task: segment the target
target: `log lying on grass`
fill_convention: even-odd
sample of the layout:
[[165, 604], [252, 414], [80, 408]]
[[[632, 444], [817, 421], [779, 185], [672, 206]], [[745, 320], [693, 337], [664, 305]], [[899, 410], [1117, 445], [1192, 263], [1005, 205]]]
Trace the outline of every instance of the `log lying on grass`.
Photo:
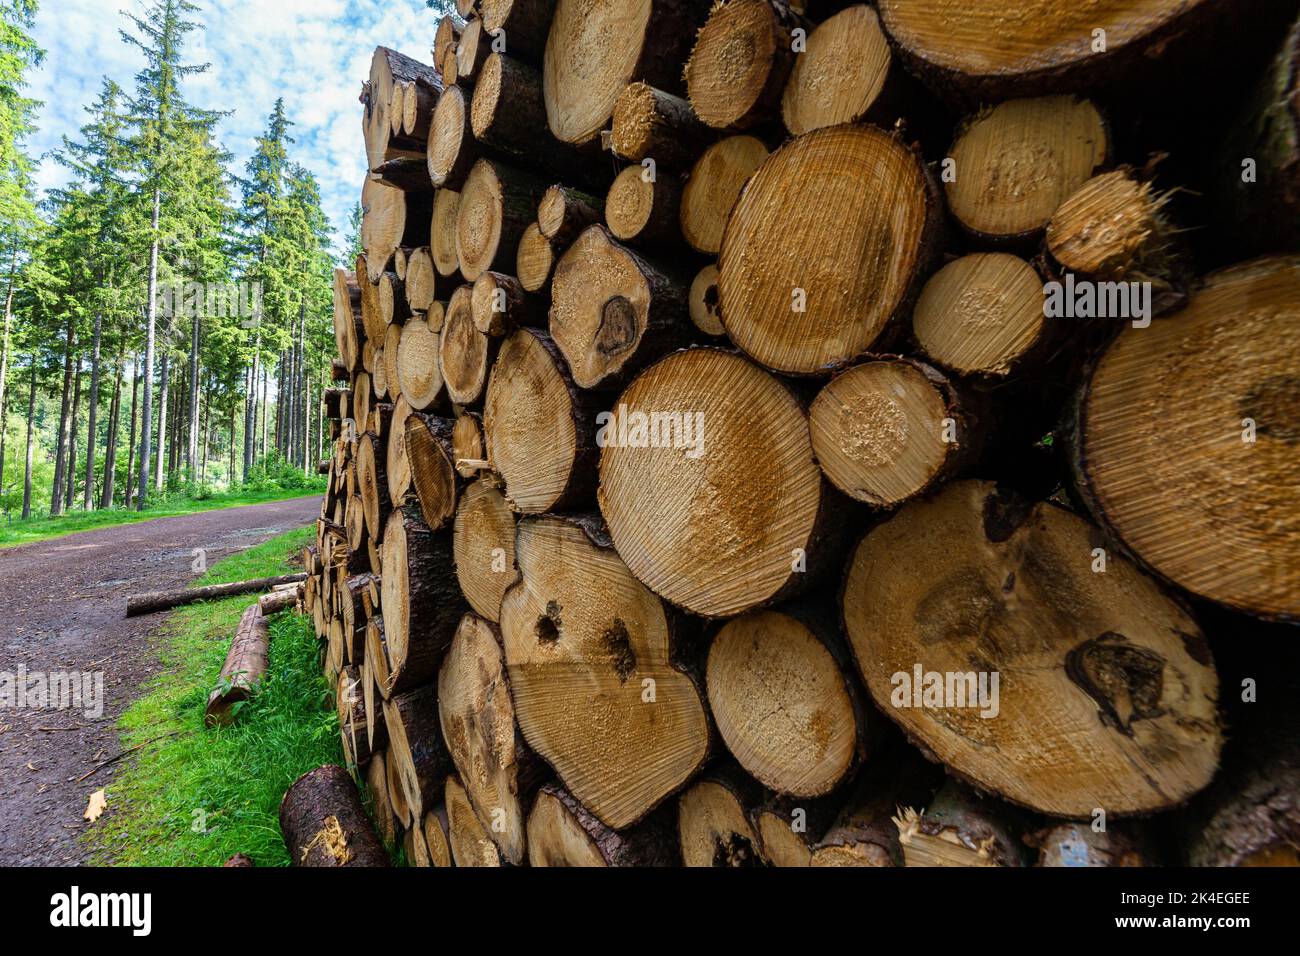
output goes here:
[[222, 584], [209, 585], [197, 588], [152, 592], [129, 596], [127, 606], [126, 617], [132, 617], [169, 609], [199, 601], [212, 600], [266, 590], [279, 585], [301, 583], [308, 577], [306, 573], [290, 574]]
[[301, 600], [304, 587], [303, 583], [294, 585], [283, 585], [260, 597], [258, 603], [262, 616], [268, 618], [273, 615], [292, 608]]
[[262, 614], [259, 604], [254, 604], [244, 611], [219, 677], [218, 684], [209, 696], [205, 712], [205, 724], [210, 727], [226, 725], [233, 721], [235, 705], [250, 698], [266, 672], [269, 637], [268, 621]]
[[331, 867], [387, 867], [389, 860], [367, 817], [355, 784], [344, 769], [336, 765], [326, 765], [303, 775], [289, 788], [281, 802], [279, 813], [280, 825], [292, 863], [296, 866]]
[[[1107, 554], [1091, 525], [1056, 505], [1026, 503], [986, 482], [963, 481], [948, 485], [934, 497], [908, 505], [864, 536], [852, 557], [844, 583], [843, 620], [864, 681], [879, 707], [960, 776], [1023, 806], [1063, 818], [1088, 819], [1098, 806], [1112, 816], [1149, 812], [1180, 803], [1209, 783], [1224, 739], [1217, 707], [1218, 678], [1207, 646], [1195, 621], [1151, 580], [1118, 554]], [[1015, 687], [1015, 706], [1000, 692]]]

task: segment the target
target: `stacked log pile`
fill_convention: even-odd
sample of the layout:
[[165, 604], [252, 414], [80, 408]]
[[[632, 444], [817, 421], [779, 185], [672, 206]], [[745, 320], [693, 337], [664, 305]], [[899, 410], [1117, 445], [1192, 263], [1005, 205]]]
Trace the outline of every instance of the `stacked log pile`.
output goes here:
[[[1229, 804], [1255, 792], [1216, 773], [1232, 730], [1219, 707], [1240, 674], [1216, 668], [1214, 647], [1239, 620], [1300, 621], [1300, 430], [1300, 265], [1291, 234], [1246, 263], [1215, 247], [1211, 198], [1255, 188], [1273, 230], [1300, 195], [1295, 41], [1238, 2], [1136, 2], [1006, 17], [1004, 3], [881, 0], [875, 5], [774, 0], [466, 0], [429, 27], [433, 64], [380, 47], [363, 90], [363, 254], [335, 279], [336, 388], [324, 396], [334, 446], [304, 595], [338, 699], [345, 754], [370, 791], [378, 831], [414, 865], [1136, 865], [1179, 860], [1186, 844], [1164, 839], [1197, 795]], [[1276, 52], [1261, 95], [1236, 97], [1234, 110], [1265, 110], [1275, 130], [1254, 188], [1210, 169], [1201, 180], [1170, 182], [1156, 153], [1183, 148], [1111, 113], [1141, 92], [1152, 111], [1166, 109], [1209, 38], [1236, 34]], [[1296, 859], [1300, 800], [1273, 800], [1230, 861]]]

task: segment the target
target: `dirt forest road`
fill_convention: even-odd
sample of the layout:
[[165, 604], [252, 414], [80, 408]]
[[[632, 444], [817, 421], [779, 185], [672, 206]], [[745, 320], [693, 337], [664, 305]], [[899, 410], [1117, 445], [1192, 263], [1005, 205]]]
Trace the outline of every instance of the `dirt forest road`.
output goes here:
[[0, 551], [0, 592], [7, 615], [0, 641], [0, 673], [16, 676], [23, 667], [28, 675], [62, 672], [103, 672], [103, 714], [97, 719], [87, 718], [84, 708], [62, 710], [0, 707], [0, 865], [76, 865], [86, 856], [78, 841], [89, 794], [110, 783], [120, 764], [104, 768], [82, 783], [76, 779], [121, 750], [114, 721], [137, 696], [140, 683], [157, 670], [157, 655], [151, 639], [167, 614], [125, 619], [127, 594], [183, 585], [193, 578], [194, 549], [203, 548], [210, 563], [311, 522], [319, 513], [319, 496], [155, 520], [76, 534], [53, 540]]

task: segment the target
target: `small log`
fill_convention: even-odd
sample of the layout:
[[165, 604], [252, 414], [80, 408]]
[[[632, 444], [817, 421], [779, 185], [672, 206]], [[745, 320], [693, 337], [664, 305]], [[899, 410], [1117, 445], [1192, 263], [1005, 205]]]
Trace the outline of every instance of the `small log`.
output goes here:
[[485, 272], [473, 284], [471, 303], [474, 328], [486, 335], [497, 338], [507, 335], [520, 325], [540, 327], [546, 324], [546, 310], [540, 299], [529, 295], [516, 277], [495, 272]]
[[901, 808], [895, 820], [906, 867], [1020, 867], [1028, 864], [1028, 852], [1023, 842], [1024, 824], [1014, 810], [990, 798], [982, 798], [966, 785], [950, 780], [936, 794], [922, 812], [910, 807]]
[[455, 467], [453, 439], [454, 420], [418, 413], [414, 413], [407, 418], [405, 439], [413, 486], [422, 519], [430, 531], [437, 531], [445, 527], [452, 519], [455, 513], [461, 482]]
[[473, 287], [463, 284], [453, 293], [447, 306], [445, 324], [439, 338], [439, 365], [449, 398], [455, 405], [466, 406], [475, 404], [481, 399], [491, 367], [495, 359], [500, 340], [477, 330], [473, 305]]
[[277, 585], [303, 582], [308, 575], [304, 572], [230, 583], [209, 585], [196, 588], [151, 592], [128, 596], [126, 617], [133, 617], [185, 605], [199, 601], [212, 600], [266, 590]]
[[559, 254], [559, 248], [557, 244], [545, 238], [535, 221], [527, 227], [519, 241], [516, 258], [516, 273], [521, 285], [527, 292], [544, 294], [548, 289], [552, 273]]
[[456, 238], [460, 199], [460, 193], [450, 188], [439, 188], [435, 194], [431, 218], [430, 250], [438, 276], [449, 277], [455, 275], [459, 269], [456, 247]]
[[[714, 257], [720, 251], [724, 232], [733, 208], [746, 183], [768, 156], [768, 151], [763, 142], [752, 136], [731, 136], [708, 147], [693, 166], [680, 200], [680, 233], [694, 250]], [[792, 191], [802, 196], [807, 195], [802, 188]]]
[[395, 695], [385, 702], [384, 709], [389, 741], [386, 758], [395, 767], [412, 821], [422, 821], [425, 809], [434, 806], [441, 795], [451, 764], [438, 723], [439, 710], [438, 693], [432, 684], [414, 691]]
[[676, 832], [669, 814], [659, 813], [636, 827], [618, 831], [604, 825], [567, 791], [555, 784], [547, 784], [538, 793], [528, 818], [527, 837], [529, 865], [535, 867], [670, 867], [678, 865], [679, 857]]
[[269, 637], [268, 620], [262, 616], [259, 604], [254, 604], [245, 610], [220, 673], [217, 686], [209, 696], [205, 712], [205, 725], [209, 727], [229, 725], [235, 719], [235, 705], [252, 697], [266, 672]]
[[447, 839], [455, 865], [459, 867], [499, 867], [503, 865], [499, 850], [480, 821], [460, 781], [452, 774], [447, 777], [445, 789], [445, 809], [447, 817]]
[[456, 233], [457, 256], [462, 275], [471, 282], [487, 271], [507, 272], [514, 266], [518, 243], [527, 226], [533, 223], [538, 203], [548, 186], [533, 174], [514, 169], [494, 160], [480, 159], [470, 172], [461, 194]]
[[383, 867], [389, 865], [388, 858], [365, 813], [357, 788], [346, 771], [337, 765], [327, 765], [302, 775], [287, 791], [280, 805], [279, 822], [291, 860], [295, 866], [340, 867]]
[[459, 190], [481, 153], [472, 131], [470, 102], [461, 86], [449, 86], [442, 94], [435, 110], [429, 135], [426, 162], [429, 178], [436, 187]]
[[571, 187], [557, 184], [547, 189], [538, 205], [537, 224], [543, 237], [560, 246], [567, 246], [583, 231], [590, 226], [602, 222], [603, 204], [600, 198]]
[[759, 848], [759, 838], [750, 821], [750, 810], [761, 802], [761, 788], [731, 765], [722, 764], [710, 771], [682, 795], [678, 802], [678, 826], [683, 865], [694, 868], [758, 868], [766, 865]]
[[[517, 578], [515, 559], [515, 518], [507, 502], [489, 476], [468, 484], [460, 498], [453, 527], [453, 557], [458, 581], [462, 592], [473, 610], [488, 621], [499, 624], [502, 600], [507, 590]], [[457, 420], [457, 429], [467, 415]]]
[[687, 172], [703, 152], [718, 136], [695, 115], [687, 100], [655, 88], [643, 82], [634, 82], [626, 87], [617, 100], [614, 108], [611, 148], [615, 155], [637, 164], [652, 158], [657, 170]]
[[398, 821], [391, 803], [387, 781], [387, 762], [383, 750], [374, 753], [366, 768], [366, 787], [371, 799], [376, 830], [383, 843], [390, 846], [395, 844], [400, 831]]
[[642, 166], [630, 166], [622, 171], [611, 186], [605, 202], [606, 218], [610, 232], [618, 239], [639, 247], [679, 247], [681, 243], [680, 211], [683, 187], [680, 180], [666, 173], [650, 178]]

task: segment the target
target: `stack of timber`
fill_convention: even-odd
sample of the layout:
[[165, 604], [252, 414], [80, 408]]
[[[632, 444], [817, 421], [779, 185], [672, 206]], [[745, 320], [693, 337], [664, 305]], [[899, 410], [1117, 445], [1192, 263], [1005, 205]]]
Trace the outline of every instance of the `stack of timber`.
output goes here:
[[[339, 387], [324, 396], [334, 446], [302, 603], [319, 636], [351, 771], [369, 790], [378, 834], [418, 866], [1100, 866], [1300, 860], [1300, 798], [1293, 792], [1297, 721], [1278, 718], [1278, 738], [1255, 750], [1220, 704], [1239, 673], [1216, 666], [1226, 641], [1266, 681], [1271, 653], [1243, 622], [1300, 622], [1300, 377], [1297, 38], [1252, 0], [1122, 0], [1096, 7], [892, 0], [869, 4], [736, 0], [468, 0], [429, 24], [433, 64], [380, 47], [363, 90], [363, 253], [334, 278]], [[1193, 109], [1203, 79], [1233, 72], [1229, 109], [1165, 133], [1161, 111]], [[1248, 262], [1223, 251], [1253, 221], [1270, 244]], [[1203, 134], [1242, 144], [1240, 154], [1199, 164]], [[1241, 53], [1271, 46], [1271, 64]]]

